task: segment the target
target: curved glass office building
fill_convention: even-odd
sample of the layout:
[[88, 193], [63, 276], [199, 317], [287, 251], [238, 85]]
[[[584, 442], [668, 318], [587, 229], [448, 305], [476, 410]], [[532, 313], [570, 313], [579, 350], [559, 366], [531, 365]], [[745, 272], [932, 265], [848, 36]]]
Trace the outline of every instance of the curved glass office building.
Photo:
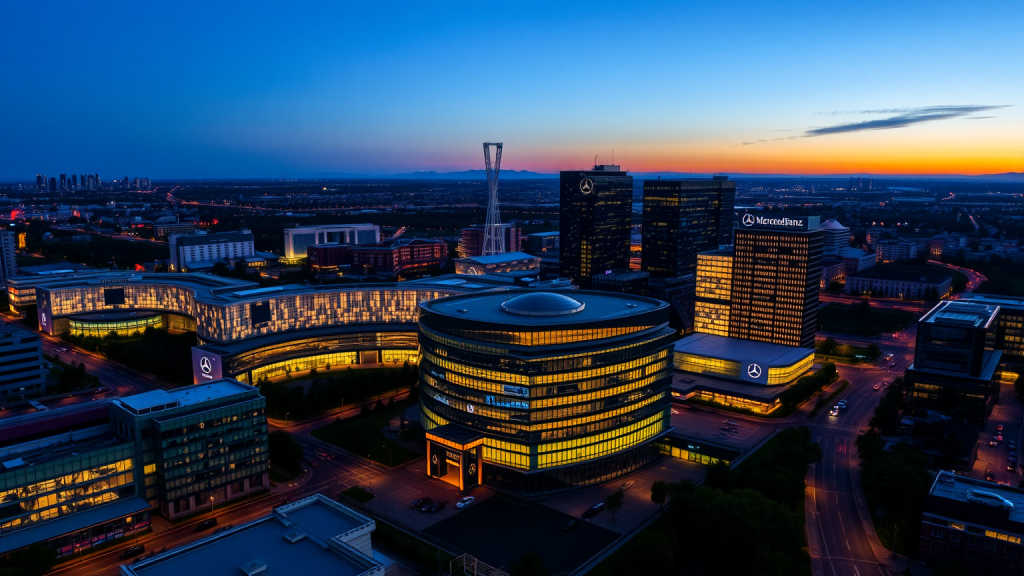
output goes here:
[[421, 413], [428, 440], [428, 475], [445, 479], [464, 490], [480, 483], [521, 495], [538, 495], [605, 481], [638, 468], [658, 457], [651, 443], [669, 430], [673, 332], [668, 326], [669, 306], [659, 300], [622, 294], [571, 290], [554, 292], [512, 291], [458, 295], [420, 303], [419, 321]]

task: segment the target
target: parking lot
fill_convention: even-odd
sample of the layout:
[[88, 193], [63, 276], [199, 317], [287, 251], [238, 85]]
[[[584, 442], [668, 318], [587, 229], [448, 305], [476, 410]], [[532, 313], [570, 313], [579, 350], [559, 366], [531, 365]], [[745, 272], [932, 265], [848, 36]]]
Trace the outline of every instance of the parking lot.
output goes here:
[[[703, 440], [745, 451], [754, 446], [784, 424], [776, 420], [748, 418], [741, 415], [716, 413], [698, 406], [677, 403], [673, 405], [674, 412], [670, 422], [679, 434], [697, 440]], [[731, 427], [723, 425], [726, 419], [734, 423]], [[724, 430], [725, 427], [735, 428], [735, 432]]]
[[[1022, 428], [1021, 420], [1024, 415], [1024, 405], [1015, 393], [1012, 385], [1004, 384], [1000, 386], [999, 400], [981, 433], [975, 461], [971, 476], [977, 478], [985, 478], [987, 472], [991, 472], [990, 479], [999, 482], [1006, 482], [1016, 487], [1021, 479], [1020, 458]], [[1015, 471], [1008, 471], [1007, 464], [1012, 457], [1017, 463]], [[1000, 435], [1004, 439], [1000, 442], [993, 438]], [[999, 425], [1003, 425], [1003, 431], [998, 430]], [[1017, 445], [1011, 450], [1011, 442]], [[996, 446], [991, 446], [990, 442], [996, 442]]]

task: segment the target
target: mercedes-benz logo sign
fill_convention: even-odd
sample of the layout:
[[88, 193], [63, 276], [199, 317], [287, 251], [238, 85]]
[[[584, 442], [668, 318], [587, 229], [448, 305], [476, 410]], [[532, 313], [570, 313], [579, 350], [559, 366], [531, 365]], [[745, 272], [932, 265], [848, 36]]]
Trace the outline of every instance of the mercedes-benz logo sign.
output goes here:
[[436, 465], [437, 463], [438, 465], [438, 458], [436, 454], [432, 455], [432, 463]]
[[584, 194], [588, 194], [592, 192], [593, 186], [593, 182], [588, 178], [584, 178], [580, 183], [580, 191]]
[[755, 221], [754, 217], [750, 214], [744, 214], [742, 218], [742, 221], [743, 225], [748, 226], [748, 227], [754, 225]]
[[209, 357], [202, 357], [200, 361], [200, 368], [204, 373], [209, 374], [212, 370], [212, 363]]
[[476, 473], [476, 464], [470, 464], [468, 468], [470, 476], [471, 475], [475, 475]]
[[468, 404], [467, 407], [467, 409], [470, 414], [474, 413], [475, 409], [473, 405], [472, 404]]
[[761, 367], [757, 364], [750, 364], [747, 369], [747, 375], [753, 379], [757, 379], [761, 377], [762, 371]]

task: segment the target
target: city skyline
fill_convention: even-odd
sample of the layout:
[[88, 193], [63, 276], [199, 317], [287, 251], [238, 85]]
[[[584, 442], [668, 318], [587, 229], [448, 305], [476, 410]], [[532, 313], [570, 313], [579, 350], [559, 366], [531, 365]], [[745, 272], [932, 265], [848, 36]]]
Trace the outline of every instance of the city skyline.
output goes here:
[[[701, 6], [529, 5], [516, 11], [464, 5], [439, 8], [306, 4], [303, 10], [274, 11], [270, 5], [221, 3], [211, 7], [63, 2], [45, 6], [11, 2], [0, 7], [0, 54], [4, 55], [3, 83], [16, 88], [0, 95], [0, 180], [29, 180], [35, 173], [148, 173], [152, 178], [301, 177], [328, 174], [386, 175], [422, 171], [480, 170], [479, 141], [505, 141], [504, 168], [549, 173], [613, 162], [632, 172], [799, 174], [992, 174], [1024, 171], [1024, 127], [1021, 6], [1008, 2], [965, 13], [958, 4], [890, 5], [760, 7], [752, 4]], [[43, 29], [90, 31], [85, 43], [78, 34], [52, 34], [39, 43]]]

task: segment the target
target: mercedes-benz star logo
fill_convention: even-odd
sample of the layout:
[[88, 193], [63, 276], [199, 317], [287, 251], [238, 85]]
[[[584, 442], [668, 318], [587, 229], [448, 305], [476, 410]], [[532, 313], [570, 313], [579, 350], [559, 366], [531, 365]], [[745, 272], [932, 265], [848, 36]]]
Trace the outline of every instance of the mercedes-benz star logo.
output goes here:
[[753, 216], [750, 214], [744, 214], [742, 218], [742, 221], [743, 225], [748, 226], [748, 227], [754, 225], [755, 221]]
[[475, 410], [474, 406], [472, 404], [468, 404], [467, 407], [468, 412], [472, 414]]
[[438, 458], [436, 454], [432, 455], [432, 463], [436, 465], [437, 463], [438, 465]]
[[754, 379], [757, 379], [761, 377], [762, 371], [761, 367], [757, 364], [750, 364], [747, 369], [748, 376]]
[[580, 183], [580, 191], [584, 194], [588, 194], [592, 192], [593, 186], [593, 182], [588, 178], [584, 178]]
[[202, 357], [200, 361], [200, 368], [204, 373], [209, 374], [212, 370], [212, 363], [209, 357]]

